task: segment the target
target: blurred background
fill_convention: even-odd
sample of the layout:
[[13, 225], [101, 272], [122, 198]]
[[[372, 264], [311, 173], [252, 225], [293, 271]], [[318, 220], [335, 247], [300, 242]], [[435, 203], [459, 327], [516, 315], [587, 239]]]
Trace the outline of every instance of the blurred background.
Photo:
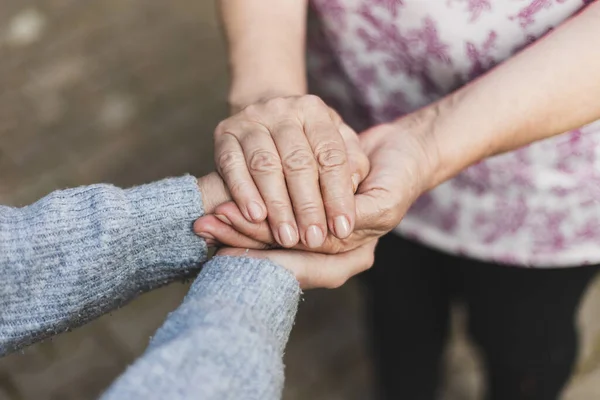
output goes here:
[[[25, 205], [56, 189], [100, 182], [128, 186], [188, 172], [197, 175], [212, 171], [212, 133], [215, 125], [226, 116], [227, 71], [224, 45], [213, 0], [174, 0], [167, 2], [132, 0], [3, 0], [0, 13], [0, 204]], [[175, 309], [187, 290], [187, 285], [175, 284], [143, 296], [126, 307], [91, 324], [0, 360], [0, 400], [93, 399], [145, 349], [150, 337], [169, 311]], [[351, 282], [339, 290], [309, 292], [301, 304], [299, 316], [286, 354], [287, 376], [284, 400], [372, 399], [372, 377], [365, 341], [362, 310], [363, 298], [358, 282]], [[567, 400], [600, 399], [600, 282], [590, 289], [579, 316], [584, 342], [576, 375], [565, 396]], [[454, 337], [448, 350], [447, 381], [442, 400], [478, 399], [482, 392], [480, 362], [462, 332], [463, 315], [458, 307], [455, 313]]]

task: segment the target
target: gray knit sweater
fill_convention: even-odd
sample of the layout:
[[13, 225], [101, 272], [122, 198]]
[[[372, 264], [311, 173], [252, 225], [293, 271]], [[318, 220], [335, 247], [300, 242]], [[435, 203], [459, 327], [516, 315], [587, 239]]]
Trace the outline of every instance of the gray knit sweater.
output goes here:
[[[185, 176], [124, 190], [108, 185], [97, 185], [55, 192], [32, 205], [22, 208], [0, 207], [0, 355], [7, 354], [32, 343], [79, 326], [126, 303], [142, 292], [192, 276], [206, 259], [206, 244], [191, 231], [192, 222], [203, 214], [202, 201], [195, 177]], [[227, 257], [215, 257], [205, 265], [181, 306], [170, 315], [151, 341], [146, 353], [131, 366], [103, 396], [107, 399], [279, 399], [283, 384], [282, 354], [294, 319], [300, 292], [297, 282], [289, 272], [267, 260]]]

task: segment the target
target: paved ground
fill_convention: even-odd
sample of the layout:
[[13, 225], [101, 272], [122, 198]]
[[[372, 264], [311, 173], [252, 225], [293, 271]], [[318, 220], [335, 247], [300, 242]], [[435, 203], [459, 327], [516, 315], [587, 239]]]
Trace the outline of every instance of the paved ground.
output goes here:
[[[217, 121], [225, 115], [226, 64], [212, 1], [178, 0], [167, 2], [147, 2], [140, 0], [4, 0], [0, 18], [0, 202], [20, 205], [34, 200], [54, 189], [102, 181], [129, 185], [187, 172], [199, 174], [211, 169], [211, 132]], [[130, 305], [83, 328], [0, 360], [0, 400], [66, 400], [93, 399], [142, 351], [162, 318], [180, 302], [187, 286], [176, 284], [139, 298]], [[303, 303], [287, 354], [288, 376], [285, 400], [371, 399], [369, 366], [364, 347], [364, 332], [361, 321], [361, 295], [357, 284], [352, 283], [340, 290], [311, 292]], [[565, 399], [587, 400], [600, 397], [600, 285], [593, 286], [581, 315], [585, 343], [578, 373]], [[475, 399], [481, 390], [478, 365], [457, 324], [457, 335], [449, 352], [448, 383], [445, 399]]]

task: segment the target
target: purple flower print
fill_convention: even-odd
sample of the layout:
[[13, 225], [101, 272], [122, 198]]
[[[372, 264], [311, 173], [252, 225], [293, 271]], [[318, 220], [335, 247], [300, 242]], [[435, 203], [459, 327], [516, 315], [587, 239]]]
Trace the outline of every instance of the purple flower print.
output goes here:
[[503, 236], [508, 235], [512, 235], [523, 226], [528, 214], [528, 207], [526, 201], [522, 198], [510, 201], [499, 197], [496, 201], [496, 209], [494, 213], [483, 212], [476, 215], [473, 221], [473, 230], [480, 235], [483, 243], [488, 244], [495, 242]]
[[485, 162], [479, 162], [469, 168], [464, 172], [455, 177], [451, 182], [452, 185], [458, 189], [472, 190], [476, 195], [481, 195], [487, 191], [491, 183], [491, 170]]
[[416, 213], [420, 213], [425, 212], [432, 207], [435, 206], [435, 201], [430, 193], [426, 192], [427, 193], [422, 194], [413, 204], [411, 207], [411, 211]]
[[460, 214], [460, 206], [455, 202], [447, 207], [443, 207], [435, 202], [432, 195], [426, 192], [412, 205], [410, 212], [415, 215], [418, 215], [422, 221], [430, 223], [445, 232], [450, 233], [454, 231], [458, 223], [458, 218]]
[[475, 22], [484, 12], [492, 10], [491, 0], [448, 0], [447, 4], [450, 6], [453, 2], [457, 1], [466, 2], [466, 7], [467, 11], [470, 15], [469, 23]]
[[530, 218], [531, 230], [533, 236], [534, 246], [533, 244], [534, 252], [543, 253], [550, 253], [557, 252], [564, 249], [568, 246], [567, 240], [562, 232], [562, 225], [568, 214], [562, 211], [556, 212], [545, 210], [541, 210]]
[[481, 75], [494, 66], [496, 62], [491, 53], [495, 46], [498, 36], [495, 31], [490, 31], [486, 39], [481, 46], [477, 46], [472, 42], [466, 42], [466, 53], [471, 65], [468, 74], [468, 80], [472, 80]]
[[386, 99], [383, 106], [379, 110], [374, 110], [376, 114], [375, 120], [379, 123], [389, 122], [406, 114], [410, 108], [408, 103], [403, 92], [398, 91], [390, 94]]
[[597, 243], [600, 238], [600, 221], [596, 218], [592, 218], [584, 223], [580, 228], [576, 231], [574, 239], [578, 241], [589, 241]]
[[365, 0], [364, 2], [367, 7], [369, 4], [373, 4], [378, 5], [383, 7], [390, 12], [393, 17], [395, 17], [398, 15], [398, 11], [400, 7], [404, 5], [403, 0]]
[[564, 3], [569, 0], [531, 0], [528, 5], [523, 8], [515, 15], [509, 18], [513, 20], [517, 19], [522, 27], [525, 28], [534, 23], [536, 15], [543, 10], [549, 8], [553, 5], [557, 3]]
[[585, 135], [580, 128], [568, 134], [567, 140], [557, 145], [557, 151], [558, 159], [555, 167], [560, 171], [566, 173], [574, 173], [574, 166], [580, 165], [582, 160], [590, 165], [594, 162], [595, 156], [596, 143]]
[[429, 97], [435, 97], [439, 95], [440, 91], [431, 76], [431, 65], [436, 62], [450, 64], [449, 46], [441, 41], [435, 22], [431, 18], [427, 17], [423, 20], [422, 27], [405, 32], [401, 31], [399, 26], [393, 21], [384, 20], [374, 15], [368, 7], [361, 7], [360, 14], [367, 26], [358, 28], [357, 34], [366, 46], [366, 51], [382, 53], [385, 57], [384, 64], [390, 73], [397, 74], [402, 73], [420, 81], [424, 93]]

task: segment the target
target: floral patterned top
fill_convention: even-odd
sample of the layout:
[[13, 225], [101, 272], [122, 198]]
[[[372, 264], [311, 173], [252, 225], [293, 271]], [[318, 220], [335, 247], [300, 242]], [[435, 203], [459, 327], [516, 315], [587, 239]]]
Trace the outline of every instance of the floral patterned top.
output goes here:
[[[592, 2], [584, 0], [311, 0], [315, 18], [309, 26], [309, 73], [314, 91], [339, 110], [346, 120], [358, 130], [402, 116], [451, 92], [527, 46]], [[490, 261], [522, 266], [561, 267], [600, 263], [600, 121], [582, 128], [479, 163], [420, 198], [397, 228], [397, 232], [444, 251]]]

